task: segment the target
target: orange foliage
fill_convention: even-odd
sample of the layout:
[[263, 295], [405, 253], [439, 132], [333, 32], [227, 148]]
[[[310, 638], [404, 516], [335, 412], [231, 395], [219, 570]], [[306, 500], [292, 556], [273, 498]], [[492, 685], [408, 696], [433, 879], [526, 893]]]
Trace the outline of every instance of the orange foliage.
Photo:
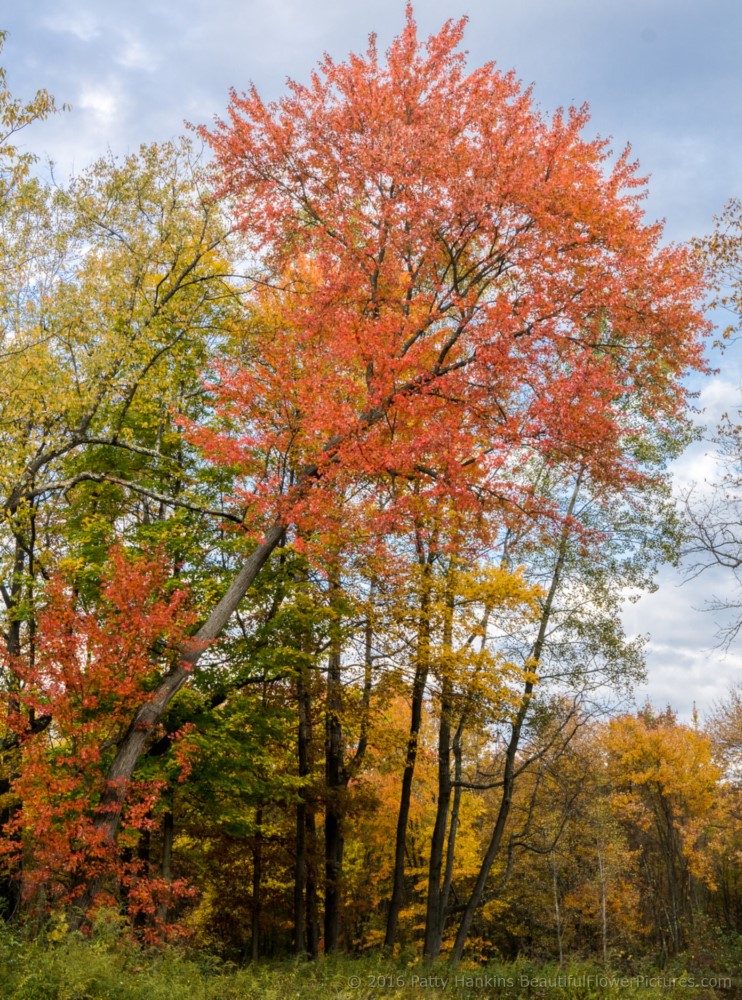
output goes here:
[[[121, 849], [135, 849], [140, 833], [153, 827], [152, 813], [165, 782], [155, 779], [133, 782], [118, 848], [104, 842], [94, 825], [96, 805], [104, 789], [109, 753], [124, 731], [134, 707], [143, 699], [168, 657], [172, 657], [194, 618], [185, 589], [168, 589], [168, 566], [161, 553], [148, 558], [131, 559], [120, 548], [111, 552], [109, 571], [96, 606], [85, 608], [66, 580], [57, 577], [49, 586], [46, 605], [39, 617], [35, 654], [31, 661], [13, 662], [13, 669], [23, 683], [19, 708], [10, 721], [22, 737], [20, 770], [12, 788], [22, 805], [12, 816], [2, 850], [9, 865], [22, 859], [24, 889], [28, 896], [43, 886], [47, 900], [70, 904], [90, 879], [104, 877], [111, 892], [124, 888], [131, 913], [155, 912], [158, 896], [169, 896], [183, 887], [155, 879], [135, 856], [125, 861]], [[52, 714], [52, 724], [40, 734], [32, 734], [28, 720]]]
[[[658, 428], [680, 417], [686, 394], [680, 378], [690, 369], [703, 367], [699, 337], [707, 327], [695, 305], [703, 288], [697, 264], [685, 248], [661, 246], [661, 226], [643, 223], [643, 182], [626, 151], [613, 162], [605, 141], [582, 137], [589, 116], [584, 106], [544, 119], [514, 78], [488, 64], [468, 73], [460, 45], [465, 21], [450, 22], [421, 45], [409, 5], [405, 28], [381, 61], [372, 38], [368, 51], [337, 64], [328, 55], [307, 86], [292, 82], [287, 97], [265, 104], [254, 88], [244, 95], [233, 92], [226, 120], [200, 132], [214, 149], [222, 183], [268, 280], [252, 298], [258, 320], [243, 345], [243, 360], [220, 363], [212, 390], [228, 433], [193, 427], [190, 432], [212, 458], [241, 470], [240, 498], [248, 508], [247, 524], [258, 534], [275, 518], [319, 535], [346, 529], [356, 514], [377, 535], [407, 520], [409, 506], [443, 497], [461, 511], [517, 499], [519, 510], [533, 513], [547, 506], [511, 474], [531, 454], [584, 465], [596, 480], [622, 483], [641, 475], [624, 447], [626, 434], [647, 418]], [[419, 491], [393, 491], [384, 506], [363, 502], [377, 482], [419, 482]], [[354, 496], [339, 515], [340, 497]]]

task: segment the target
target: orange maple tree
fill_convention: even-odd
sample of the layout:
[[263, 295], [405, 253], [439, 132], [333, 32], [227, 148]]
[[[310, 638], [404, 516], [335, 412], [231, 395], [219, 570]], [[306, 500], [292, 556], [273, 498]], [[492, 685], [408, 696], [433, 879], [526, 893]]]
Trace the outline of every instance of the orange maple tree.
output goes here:
[[701, 364], [698, 334], [704, 327], [696, 306], [701, 286], [698, 267], [685, 248], [661, 246], [661, 226], [644, 224], [640, 203], [645, 187], [626, 151], [613, 162], [605, 140], [584, 138], [587, 108], [559, 111], [547, 122], [513, 77], [488, 64], [469, 73], [459, 51], [465, 21], [448, 22], [439, 34], [420, 44], [410, 6], [405, 27], [381, 61], [373, 39], [366, 54], [338, 64], [327, 56], [307, 86], [291, 82], [289, 96], [267, 105], [254, 89], [232, 97], [226, 120], [200, 132], [215, 150], [222, 192], [230, 197], [267, 282], [255, 296], [261, 311], [270, 314], [249, 339], [253, 364], [223, 362], [214, 390], [233, 431], [224, 437], [201, 431], [198, 437], [218, 460], [236, 462], [244, 472], [243, 490], [263, 527], [266, 516], [319, 531], [338, 494], [373, 478], [410, 477], [462, 504], [480, 504], [484, 494], [523, 501], [513, 482], [512, 467], [534, 451], [561, 461], [585, 462], [593, 477], [610, 480], [638, 473], [623, 444], [644, 416], [659, 424], [678, 415], [684, 403], [681, 374]]

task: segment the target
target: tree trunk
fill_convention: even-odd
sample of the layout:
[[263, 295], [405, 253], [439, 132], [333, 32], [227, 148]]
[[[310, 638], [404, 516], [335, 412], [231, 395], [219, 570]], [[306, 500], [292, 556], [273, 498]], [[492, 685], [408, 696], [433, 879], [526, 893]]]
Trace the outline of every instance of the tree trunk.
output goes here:
[[262, 806], [256, 810], [256, 831], [253, 852], [252, 906], [250, 956], [253, 963], [258, 961], [259, 953], [261, 914], [261, 891], [262, 869]]
[[[455, 965], [460, 962], [476, 910], [481, 905], [490, 871], [500, 849], [511, 805], [515, 778], [515, 765], [522, 729], [529, 710], [533, 689], [533, 680], [529, 678], [524, 685], [520, 706], [512, 725], [511, 734], [506, 751], [502, 785], [502, 795], [494, 829], [474, 887], [464, 910], [451, 955], [451, 962]], [[533, 663], [535, 672], [542, 654], [554, 601], [559, 585], [567, 553], [570, 529], [568, 520], [572, 517], [581, 486], [583, 473], [581, 468], [576, 480], [567, 510], [549, 590], [543, 605], [538, 632], [529, 658]]]
[[600, 890], [601, 928], [602, 957], [604, 966], [607, 966], [608, 957], [607, 936], [607, 877], [603, 853], [603, 847], [599, 842], [598, 847], [598, 862], [599, 868]]
[[459, 818], [462, 789], [461, 785], [462, 775], [462, 755], [461, 742], [466, 719], [466, 715], [462, 713], [453, 741], [454, 769], [454, 786], [453, 800], [446, 852], [446, 864], [440, 903], [441, 910], [440, 931], [441, 943], [445, 929], [455, 861], [455, 849]]
[[[179, 660], [172, 665], [150, 697], [137, 710], [113, 760], [107, 776], [107, 784], [98, 807], [95, 826], [104, 847], [113, 848], [129, 783], [134, 769], [148, 739], [174, 696], [185, 684], [208, 645], [219, 635], [267, 560], [283, 537], [284, 527], [275, 525], [247, 559], [226, 592], [197, 633], [179, 649]], [[100, 877], [89, 882], [67, 918], [72, 929], [78, 929], [95, 898], [105, 884]]]
[[424, 939], [424, 958], [428, 961], [434, 961], [439, 955], [442, 941], [441, 912], [441, 878], [443, 867], [443, 855], [451, 796], [450, 757], [450, 724], [449, 720], [450, 702], [442, 702], [438, 747], [438, 790], [436, 816], [431, 841], [429, 868], [425, 934]]
[[451, 575], [454, 569], [450, 569], [443, 632], [443, 650], [444, 660], [441, 679], [441, 697], [438, 742], [438, 786], [436, 814], [431, 841], [423, 956], [428, 962], [438, 959], [442, 943], [443, 921], [441, 890], [441, 879], [443, 868], [443, 858], [452, 788], [450, 776], [452, 688], [450, 676], [446, 672], [450, 667], [452, 648], [453, 610], [453, 596]]
[[305, 922], [306, 911], [305, 904], [306, 880], [306, 803], [300, 798], [296, 808], [296, 849], [294, 873], [294, 888], [293, 907], [294, 911], [293, 932], [293, 950], [296, 955], [301, 956], [306, 955]]
[[335, 617], [331, 624], [331, 645], [328, 660], [326, 707], [325, 775], [326, 779], [325, 828], [325, 899], [324, 922], [324, 948], [326, 955], [336, 951], [339, 943], [342, 864], [344, 846], [343, 823], [343, 795], [347, 782], [344, 766], [344, 742], [341, 718], [342, 700], [340, 608], [338, 602], [340, 584], [337, 578], [331, 581], [331, 603]]
[[[23, 579], [25, 564], [25, 551], [20, 538], [16, 535], [13, 567], [9, 593], [4, 586], [2, 592], [9, 618], [6, 630], [6, 645], [9, 663], [21, 656], [21, 619], [18, 615], [18, 609], [22, 602]], [[21, 904], [22, 862], [19, 858], [17, 870], [7, 868], [0, 878], [0, 913], [7, 921], [19, 915]], [[20, 712], [20, 683], [12, 667], [8, 671], [8, 682], [9, 686], [7, 708], [8, 717]], [[19, 808], [9, 800], [0, 812], [0, 836], [4, 836], [4, 831]], [[8, 793], [17, 774], [12, 770], [7, 779], [0, 782], [0, 794]], [[13, 517], [17, 511], [11, 510], [8, 515]], [[11, 747], [18, 745], [16, 741]]]
[[[306, 907], [305, 898], [307, 878], [307, 815], [306, 788], [302, 786], [296, 810], [296, 851], [294, 889], [294, 928], [293, 941], [295, 954], [301, 956], [306, 953], [305, 927], [306, 923]], [[297, 678], [298, 736], [297, 742], [298, 770], [300, 779], [305, 779], [309, 773], [309, 716], [310, 706], [304, 666], [302, 665]]]
[[306, 819], [307, 849], [306, 890], [306, 943], [308, 956], [315, 961], [319, 956], [319, 910], [317, 886], [317, 873], [316, 869], [317, 843], [316, 820], [313, 806], [310, 802], [307, 806]]
[[551, 857], [552, 874], [552, 882], [556, 929], [558, 946], [559, 962], [560, 969], [563, 965], [563, 949], [562, 930], [557, 871], [553, 856]]
[[481, 904], [490, 870], [501, 846], [512, 798], [514, 765], [519, 742], [522, 725], [526, 715], [533, 684], [529, 681], [526, 685], [520, 711], [515, 720], [506, 752], [506, 761], [503, 779], [503, 792], [493, 833], [473, 890], [465, 908], [455, 941], [451, 957], [452, 964], [456, 964], [461, 960], [463, 949], [469, 933], [475, 912]]
[[[174, 838], [174, 817], [172, 803], [163, 816], [162, 833], [162, 848], [161, 875], [164, 881], [170, 883], [172, 879], [172, 850]], [[164, 900], [159, 906], [157, 913], [158, 919], [164, 923], [167, 918], [167, 904]]]
[[404, 902], [405, 888], [405, 861], [406, 841], [411, 799], [411, 795], [422, 717], [423, 700], [428, 674], [430, 658], [430, 583], [431, 561], [428, 557], [423, 566], [423, 573], [415, 673], [413, 683], [410, 727], [402, 785], [395, 841], [395, 856], [393, 874], [393, 888], [389, 907], [384, 945], [385, 951], [391, 952], [395, 945], [400, 911]]
[[[315, 859], [316, 855], [316, 826], [313, 802], [309, 798], [308, 790], [305, 786], [300, 792], [300, 800], [297, 806], [296, 823], [296, 839], [297, 843], [294, 894], [294, 950], [297, 955], [318, 959], [319, 953], [318, 901], [317, 897]], [[303, 665], [297, 678], [298, 730], [298, 768], [300, 777], [305, 778], [311, 773], [311, 701], [307, 669]]]
[[325, 869], [326, 879], [324, 924], [325, 944], [324, 948], [326, 955], [335, 952], [339, 946], [341, 882], [344, 841], [341, 818], [338, 808], [327, 807], [325, 819]]

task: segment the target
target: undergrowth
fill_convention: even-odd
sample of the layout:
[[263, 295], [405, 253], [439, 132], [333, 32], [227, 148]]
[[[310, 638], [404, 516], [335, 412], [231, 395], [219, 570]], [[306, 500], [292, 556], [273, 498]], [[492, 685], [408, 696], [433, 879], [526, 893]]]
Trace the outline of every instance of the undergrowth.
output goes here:
[[[365, 958], [331, 957], [317, 962], [267, 961], [241, 967], [206, 954], [173, 948], [145, 949], [131, 940], [122, 924], [113, 915], [103, 916], [89, 939], [79, 934], [46, 933], [29, 940], [17, 929], [0, 925], [0, 997], [4, 1000], [230, 1000], [411, 1000], [416, 997], [431, 1000], [523, 1000], [542, 997], [551, 1000], [591, 1000], [608, 997], [623, 1000], [658, 1000], [662, 998], [716, 1000], [742, 996], [742, 982], [728, 970], [690, 973], [680, 961], [670, 968], [610, 971], [594, 963], [538, 964], [522, 960], [453, 970], [443, 964], [432, 967], [384, 960], [378, 956]], [[731, 985], [717, 982], [723, 977], [732, 977]]]

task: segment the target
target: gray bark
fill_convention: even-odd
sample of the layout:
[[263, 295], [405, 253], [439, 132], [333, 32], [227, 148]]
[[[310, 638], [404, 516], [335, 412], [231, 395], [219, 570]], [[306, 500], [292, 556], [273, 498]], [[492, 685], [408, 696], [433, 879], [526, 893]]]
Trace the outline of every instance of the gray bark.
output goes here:
[[[226, 592], [197, 633], [180, 648], [178, 661], [172, 665], [148, 700], [139, 707], [119, 747], [108, 773], [106, 790], [102, 796], [95, 825], [105, 844], [113, 845], [119, 827], [123, 805], [130, 780], [137, 762], [149, 737], [175, 695], [185, 684], [208, 646], [222, 631], [283, 535], [284, 527], [276, 524], [266, 534], [265, 538], [248, 557]], [[69, 919], [73, 929], [79, 927], [87, 911], [104, 884], [99, 878], [88, 883]]]

